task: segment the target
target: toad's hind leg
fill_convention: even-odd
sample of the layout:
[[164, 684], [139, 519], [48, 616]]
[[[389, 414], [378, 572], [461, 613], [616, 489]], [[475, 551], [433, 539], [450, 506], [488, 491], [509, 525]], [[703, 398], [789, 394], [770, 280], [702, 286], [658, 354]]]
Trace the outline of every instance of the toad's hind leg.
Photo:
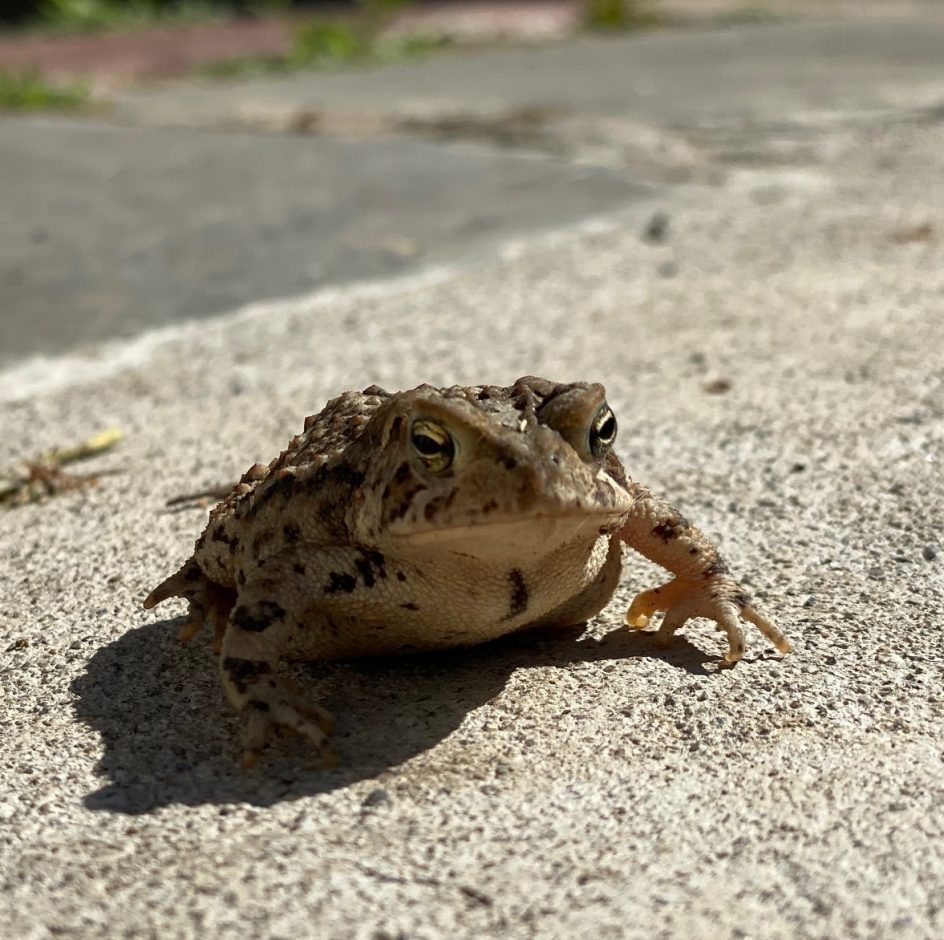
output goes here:
[[316, 704], [306, 701], [276, 674], [280, 656], [293, 629], [302, 629], [299, 613], [282, 598], [296, 596], [290, 588], [274, 600], [271, 590], [277, 583], [280, 589], [286, 587], [281, 572], [274, 578], [268, 565], [265, 579], [257, 584], [248, 584], [241, 590], [239, 600], [231, 612], [222, 644], [221, 669], [224, 688], [230, 701], [237, 710], [246, 713], [243, 766], [252, 767], [256, 763], [273, 726], [285, 728], [305, 736], [316, 746], [325, 765], [330, 766], [337, 762], [327, 740], [334, 723], [329, 713]]

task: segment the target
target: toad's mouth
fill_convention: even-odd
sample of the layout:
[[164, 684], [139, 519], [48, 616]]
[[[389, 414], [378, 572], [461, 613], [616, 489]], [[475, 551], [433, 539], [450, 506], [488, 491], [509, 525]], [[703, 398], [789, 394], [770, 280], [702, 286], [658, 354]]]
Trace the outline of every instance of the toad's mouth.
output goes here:
[[540, 557], [568, 542], [592, 542], [617, 530], [624, 513], [601, 509], [596, 511], [578, 510], [555, 512], [537, 512], [516, 518], [484, 519], [401, 533], [396, 536], [399, 544], [419, 550], [427, 549], [477, 557], [510, 555]]

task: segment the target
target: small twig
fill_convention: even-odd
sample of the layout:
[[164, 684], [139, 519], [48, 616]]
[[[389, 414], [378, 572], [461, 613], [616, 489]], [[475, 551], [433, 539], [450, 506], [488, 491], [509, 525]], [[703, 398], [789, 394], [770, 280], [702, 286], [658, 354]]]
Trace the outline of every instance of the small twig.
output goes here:
[[42, 463], [60, 465], [90, 458], [116, 445], [124, 436], [122, 430], [115, 428], [109, 428], [72, 447], [52, 451], [39, 457], [37, 462]]
[[192, 493], [179, 495], [167, 500], [164, 506], [175, 509], [198, 508], [206, 508], [211, 500], [217, 501], [226, 497], [232, 492], [234, 484], [221, 485]]
[[95, 474], [72, 474], [61, 470], [63, 464], [91, 458], [109, 449], [122, 440], [123, 434], [120, 430], [113, 428], [99, 433], [72, 447], [55, 450], [28, 461], [8, 475], [0, 477], [0, 503], [16, 506], [38, 501], [65, 491], [97, 484], [98, 478], [106, 473], [116, 473], [116, 469]]

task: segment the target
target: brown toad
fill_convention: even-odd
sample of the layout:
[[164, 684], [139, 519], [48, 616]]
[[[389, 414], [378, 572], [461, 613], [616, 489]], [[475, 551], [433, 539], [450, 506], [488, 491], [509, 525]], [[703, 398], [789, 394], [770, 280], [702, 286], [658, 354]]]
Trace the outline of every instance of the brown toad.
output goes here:
[[280, 657], [327, 659], [476, 644], [529, 627], [579, 624], [603, 609], [619, 582], [622, 541], [674, 574], [670, 582], [636, 596], [625, 618], [630, 627], [644, 628], [656, 611], [666, 611], [657, 635], [666, 642], [687, 619], [707, 616], [728, 634], [728, 663], [739, 661], [745, 648], [740, 618], [752, 623], [785, 654], [791, 647], [784, 635], [753, 606], [707, 538], [675, 510], [628, 477], [612, 449], [618, 425], [600, 384], [560, 384], [527, 376], [510, 387], [421, 387], [392, 395], [375, 386], [341, 395], [305, 423], [304, 430], [270, 466], [254, 465], [212, 513], [192, 557], [145, 599], [147, 609], [174, 595], [189, 600], [189, 619], [180, 636], [190, 640], [208, 619], [216, 628], [224, 688], [235, 708], [247, 711], [246, 758], [252, 764], [273, 723], [303, 733], [325, 751], [331, 716], [287, 688], [275, 675]]

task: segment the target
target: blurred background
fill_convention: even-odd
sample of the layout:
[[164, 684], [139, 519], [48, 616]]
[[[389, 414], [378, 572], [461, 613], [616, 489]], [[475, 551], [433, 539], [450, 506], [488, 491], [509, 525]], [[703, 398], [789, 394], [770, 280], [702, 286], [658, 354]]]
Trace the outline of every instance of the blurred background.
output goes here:
[[[385, 278], [444, 265], [471, 265], [521, 239], [651, 202], [653, 221], [640, 236], [650, 246], [668, 245], [672, 228], [658, 203], [681, 185], [731, 186], [766, 175], [810, 173], [841, 152], [851, 125], [867, 116], [932, 109], [944, 103], [944, 4], [932, 0], [349, 0], [2, 0], [0, 14], [0, 194], [6, 217], [0, 233], [0, 368], [69, 352], [86, 355], [95, 344], [336, 284]], [[671, 250], [664, 246], [660, 271], [673, 275]]]

